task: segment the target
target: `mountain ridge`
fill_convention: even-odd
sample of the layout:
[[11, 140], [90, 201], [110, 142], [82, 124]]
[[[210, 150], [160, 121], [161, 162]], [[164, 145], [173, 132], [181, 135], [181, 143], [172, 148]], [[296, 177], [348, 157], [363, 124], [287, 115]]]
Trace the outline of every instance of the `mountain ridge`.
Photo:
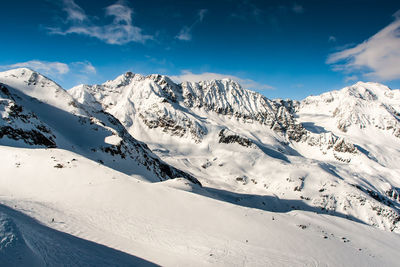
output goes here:
[[359, 127], [360, 120], [351, 120], [345, 132], [338, 125], [338, 120], [355, 111], [369, 122], [377, 114], [375, 121], [390, 124], [397, 116], [397, 94], [373, 84], [357, 83], [354, 88], [301, 101], [270, 99], [245, 89], [232, 80], [176, 84], [167, 77], [160, 75], [145, 76], [128, 73], [99, 85], [81, 85], [68, 91], [38, 73], [25, 69], [0, 73], [0, 161], [3, 167], [0, 179], [0, 259], [6, 263], [42, 265], [79, 264], [109, 265], [110, 260], [120, 266], [140, 264], [181, 265], [264, 265], [268, 261], [281, 266], [306, 265], [380, 265], [397, 266], [396, 244], [400, 243], [400, 170], [398, 166], [400, 142], [392, 128], [376, 127], [377, 123], [366, 123], [364, 127]]
[[[260, 157], [272, 162], [266, 165], [273, 169], [282, 164], [291, 164], [294, 172], [296, 168], [304, 169], [303, 165], [309, 160], [319, 162], [314, 172], [333, 178], [328, 184], [339, 178], [345, 181], [345, 191], [352, 191], [354, 187], [357, 192], [342, 196], [340, 192], [325, 195], [326, 189], [318, 189], [314, 196], [313, 205], [319, 206], [324, 210], [348, 210], [346, 202], [355, 203], [359, 201], [354, 199], [372, 199], [369, 208], [362, 204], [360, 208], [370, 214], [369, 223], [388, 228], [373, 218], [385, 213], [390, 222], [389, 229], [395, 230], [399, 221], [399, 213], [397, 199], [393, 203], [387, 192], [398, 191], [398, 183], [389, 179], [391, 186], [363, 184], [364, 174], [372, 180], [374, 175], [364, 173], [358, 176], [355, 183], [353, 176], [359, 164], [368, 166], [370, 160], [375, 157], [366, 145], [350, 138], [338, 128], [328, 130], [318, 125], [318, 121], [309, 122], [304, 120], [304, 106], [310, 101], [270, 100], [261, 94], [244, 89], [237, 83], [228, 79], [194, 83], [186, 82], [176, 84], [166, 76], [156, 74], [145, 76], [127, 73], [100, 85], [74, 87], [69, 92], [83, 105], [85, 100], [76, 96], [84, 94], [90, 95], [91, 99], [118, 118], [131, 134], [153, 147], [159, 156], [174, 165], [191, 172], [204, 183], [240, 190], [274, 193], [273, 187], [284, 196], [289, 193], [278, 176], [289, 175], [277, 170], [275, 179], [267, 179], [260, 174], [268, 170], [262, 165]], [[232, 149], [242, 161], [235, 167], [223, 161], [229, 160], [222, 153], [232, 153]], [[302, 182], [292, 187], [294, 192], [303, 192], [306, 183]], [[378, 160], [377, 170], [386, 165]], [[197, 157], [192, 147], [199, 148]], [[240, 188], [238, 181], [242, 182], [246, 189]], [[355, 87], [362, 86], [369, 83], [357, 83]], [[379, 209], [374, 202], [378, 202], [382, 205]], [[296, 197], [310, 198], [309, 196], [297, 195]], [[314, 108], [313, 113], [318, 114], [319, 110]], [[253, 153], [255, 158], [247, 157]], [[376, 212], [376, 210], [385, 210], [385, 212]], [[316, 182], [321, 178], [314, 177]], [[357, 189], [358, 183], [363, 183]], [[288, 182], [294, 180], [289, 177]], [[241, 149], [234, 147], [240, 145]]]
[[[274, 195], [284, 199], [292, 198], [300, 201], [301, 205], [277, 209], [301, 209], [308, 206], [333, 214], [342, 214], [389, 231], [399, 231], [400, 207], [398, 196], [400, 185], [396, 176], [399, 171], [396, 167], [397, 152], [390, 156], [386, 149], [395, 151], [399, 145], [396, 137], [383, 139], [388, 130], [367, 127], [360, 130], [375, 133], [378, 138], [392, 144], [387, 149], [379, 144], [372, 146], [360, 135], [351, 135], [351, 131], [344, 132], [333, 123], [335, 116], [329, 116], [330, 110], [325, 111], [324, 120], [320, 120], [320, 110], [314, 107], [314, 103], [324, 106], [342, 102], [326, 100], [330, 97], [315, 97], [301, 102], [281, 99], [271, 100], [260, 94], [244, 89], [237, 83], [228, 79], [195, 83], [176, 84], [166, 76], [156, 74], [145, 76], [128, 72], [99, 85], [80, 85], [67, 91], [37, 75], [31, 81], [26, 69], [20, 69], [13, 72], [24, 73], [23, 78], [10, 77], [10, 72], [0, 73], [0, 82], [22, 87], [20, 91], [30, 95], [41, 101], [67, 111], [68, 115], [65, 120], [75, 120], [92, 128], [85, 134], [77, 131], [64, 140], [71, 147], [70, 141], [80, 135], [87, 139], [77, 147], [83, 146], [87, 157], [126, 173], [132, 168], [122, 157], [132, 153], [140, 153], [134, 160], [155, 174], [151, 181], [163, 180], [182, 176], [191, 181], [212, 188], [247, 194], [249, 199], [259, 200], [251, 195]], [[50, 123], [48, 129], [63, 129], [57, 118], [50, 118], [22, 94], [24, 108], [34, 107], [39, 117]], [[355, 94], [354, 90], [366, 84], [358, 83], [351, 92], [363, 101], [376, 102], [380, 97], [374, 97], [371, 90], [360, 89], [365, 95]], [[92, 129], [101, 140], [100, 147], [92, 137]], [[56, 133], [56, 144], [63, 134]], [[329, 121], [330, 128], [319, 122]], [[224, 193], [220, 198], [229, 201]], [[392, 97], [395, 101], [398, 97], [394, 92]], [[263, 203], [254, 203], [258, 207]]]
[[[18, 143], [18, 146], [29, 145], [44, 146], [50, 148], [58, 147], [80, 153], [101, 163], [121, 171], [128, 171], [136, 168], [128, 166], [134, 162], [141, 166], [139, 172], [148, 171], [156, 174], [151, 179], [160, 180], [178, 177], [184, 177], [199, 185], [197, 180], [189, 174], [183, 172], [164, 163], [150, 151], [147, 145], [134, 139], [112, 115], [100, 110], [92, 110], [90, 106], [83, 107], [58, 85], [47, 78], [31, 70], [24, 68], [1, 73], [1, 82], [6, 82], [11, 85], [0, 84], [1, 88], [0, 97], [2, 97], [2, 103], [7, 103], [2, 110], [3, 116], [0, 133], [1, 137], [6, 136], [12, 144]], [[32, 125], [31, 119], [35, 120]]]

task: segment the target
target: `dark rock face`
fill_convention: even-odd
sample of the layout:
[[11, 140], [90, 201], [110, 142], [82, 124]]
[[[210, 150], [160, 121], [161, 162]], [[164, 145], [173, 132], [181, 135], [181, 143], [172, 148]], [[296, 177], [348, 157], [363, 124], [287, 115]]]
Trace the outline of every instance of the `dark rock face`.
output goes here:
[[333, 149], [334, 151], [346, 153], [357, 153], [357, 151], [356, 147], [352, 144], [345, 142], [345, 140], [344, 139], [340, 139], [334, 144]]
[[274, 100], [274, 109], [276, 110], [274, 122], [272, 128], [275, 131], [286, 135], [288, 139], [297, 142], [303, 141], [307, 134], [306, 129], [300, 124], [295, 121], [294, 115], [296, 107], [295, 101], [289, 100]]
[[42, 146], [50, 148], [55, 148], [57, 147], [52, 137], [47, 137], [45, 136], [40, 132], [36, 130], [29, 130], [15, 129], [9, 126], [2, 126], [4, 127], [0, 127], [0, 139], [6, 136], [11, 139], [16, 140], [23, 140], [26, 144], [31, 145], [33, 145]]
[[12, 100], [14, 100], [14, 99], [11, 95], [7, 87], [0, 83], [0, 90], [2, 94], [4, 94], [5, 97], [8, 98]]
[[160, 117], [157, 119], [149, 120], [146, 115], [145, 117], [143, 114], [139, 114], [143, 121], [150, 129], [159, 127], [163, 129], [164, 132], [170, 132], [172, 135], [182, 137], [187, 131], [187, 130], [178, 124], [178, 122], [167, 116]]
[[56, 138], [48, 127], [43, 124], [34, 113], [25, 111], [22, 106], [16, 104], [15, 99], [6, 86], [0, 83], [0, 109], [4, 112], [5, 116], [0, 121], [0, 139], [5, 137], [17, 141], [21, 140], [28, 145], [43, 146], [41, 147], [53, 148], [57, 147], [54, 139]]
[[30, 75], [32, 76], [28, 79], [28, 85], [36, 85], [37, 83], [38, 77], [39, 77], [38, 73], [34, 72]]
[[245, 147], [249, 147], [253, 145], [253, 142], [250, 140], [246, 138], [236, 135], [224, 135], [225, 129], [222, 129], [219, 134], [220, 140], [219, 138], [219, 143], [226, 143], [224, 144], [236, 143], [240, 145]]
[[151, 129], [154, 128], [161, 128], [165, 132], [167, 132], [173, 136], [177, 136], [181, 137], [188, 133], [189, 133], [195, 142], [197, 143], [201, 142], [202, 138], [207, 132], [206, 128], [201, 127], [199, 124], [192, 120], [184, 117], [180, 121], [168, 115], [159, 116], [155, 117], [151, 116], [147, 116], [146, 114], [138, 113], [139, 116], [142, 120], [145, 125]]
[[399, 191], [394, 188], [392, 188], [390, 189], [385, 192], [387, 196], [395, 201], [396, 201], [400, 202], [400, 196]]

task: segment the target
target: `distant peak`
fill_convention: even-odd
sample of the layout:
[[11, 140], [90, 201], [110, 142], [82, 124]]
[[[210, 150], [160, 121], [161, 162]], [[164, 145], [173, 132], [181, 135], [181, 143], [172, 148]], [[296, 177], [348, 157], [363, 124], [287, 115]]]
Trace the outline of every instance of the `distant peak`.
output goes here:
[[375, 86], [388, 87], [380, 83], [376, 82], [369, 82], [359, 81], [352, 86], [362, 86], [366, 87], [371, 86]]
[[39, 83], [43, 85], [44, 84], [53, 84], [57, 86], [58, 87], [62, 88], [62, 87], [51, 79], [38, 72], [27, 67], [23, 67], [19, 68], [13, 69], [7, 71], [1, 72], [0, 71], [0, 76], [6, 78], [10, 80], [19, 81], [23, 81], [27, 83], [29, 85], [36, 85]]
[[379, 95], [384, 94], [391, 90], [390, 88], [385, 85], [379, 83], [373, 82], [364, 82], [360, 81], [355, 84], [351, 86], [347, 87], [342, 90], [345, 92], [347, 92], [354, 96], [361, 97], [359, 96], [364, 97], [368, 95], [374, 99]]
[[131, 78], [135, 76], [136, 75], [138, 75], [130, 71], [127, 72], [123, 75], [127, 78]]
[[19, 68], [11, 69], [3, 72], [6, 73], [17, 75], [19, 76], [32, 75], [33, 73], [38, 74], [40, 74], [39, 73], [27, 67], [23, 67]]

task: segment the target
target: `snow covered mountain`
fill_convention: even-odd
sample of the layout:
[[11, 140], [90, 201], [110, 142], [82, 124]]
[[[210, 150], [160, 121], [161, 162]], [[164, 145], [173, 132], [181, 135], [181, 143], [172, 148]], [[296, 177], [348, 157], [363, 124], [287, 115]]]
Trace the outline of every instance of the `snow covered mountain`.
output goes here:
[[[145, 76], [128, 72], [101, 85], [80, 85], [67, 91], [42, 75], [27, 69], [18, 69], [0, 73], [0, 153], [6, 175], [0, 178], [0, 203], [33, 217], [48, 227], [140, 257], [130, 259], [124, 255], [118, 265], [128, 265], [125, 260], [135, 261], [144, 259], [143, 264], [180, 265], [265, 265], [266, 261], [278, 266], [309, 265], [376, 265], [383, 262], [389, 266], [396, 266], [396, 244], [400, 244], [400, 169], [397, 164], [400, 157], [399, 118], [400, 92], [375, 83], [358, 83], [350, 87], [297, 101], [276, 99], [271, 100], [260, 94], [244, 89], [236, 82], [229, 79], [177, 84], [167, 77], [160, 75]], [[36, 255], [39, 266], [49, 255], [37, 238], [25, 238], [37, 226], [29, 224], [18, 212], [0, 206], [0, 237], [15, 236], [29, 245], [23, 259]], [[94, 248], [84, 252], [100, 260], [93, 265], [108, 265], [99, 253], [104, 248]], [[14, 225], [9, 236], [1, 227], [3, 220], [5, 225]], [[43, 168], [30, 176], [38, 164]], [[53, 266], [63, 260], [50, 259]], [[50, 242], [67, 242], [61, 237]], [[107, 251], [113, 255], [120, 255], [118, 251]], [[312, 241], [304, 246], [304, 239]], [[329, 247], [331, 255], [324, 250]]]
[[[320, 126], [319, 118], [323, 116], [328, 124], [337, 119], [341, 125], [355, 116], [359, 118], [356, 122], [365, 121], [364, 116], [374, 121], [372, 116], [379, 117], [381, 122], [396, 135], [398, 102], [398, 93], [380, 85], [370, 85], [371, 89], [363, 89], [363, 84], [357, 84], [349, 89], [343, 89], [343, 93], [328, 93], [318, 97], [311, 97], [301, 102], [286, 100], [270, 100], [260, 94], [244, 89], [237, 83], [229, 79], [194, 83], [185, 82], [178, 85], [165, 76], [157, 75], [143, 76], [129, 72], [101, 85], [80, 85], [68, 91], [82, 105], [105, 110], [117, 117], [134, 137], [146, 143], [164, 160], [198, 178], [203, 185], [246, 194], [272, 195], [286, 199], [298, 199], [301, 205], [283, 209], [309, 209], [339, 214], [391, 231], [399, 231], [400, 213], [398, 169], [394, 162], [399, 159], [400, 144], [398, 138], [388, 139], [393, 143], [387, 151], [394, 149], [398, 151], [389, 154], [392, 161], [389, 165], [380, 163], [374, 149], [370, 150], [370, 144], [361, 141], [364, 134], [347, 134], [342, 131]], [[388, 140], [382, 132], [375, 140]], [[379, 114], [386, 112], [387, 116], [377, 115], [375, 109], [381, 110]], [[311, 114], [315, 120], [308, 120], [307, 114]], [[383, 92], [372, 92], [374, 87]], [[383, 102], [377, 99], [385, 97]], [[279, 206], [271, 208], [281, 210]], [[261, 201], [258, 205], [266, 205]], [[318, 105], [323, 107], [322, 112]]]
[[37, 147], [60, 148], [73, 151], [114, 169], [128, 174], [137, 173], [143, 174], [150, 181], [157, 181], [179, 177], [184, 177], [198, 184], [196, 179], [188, 174], [164, 163], [148, 149], [147, 145], [135, 140], [113, 116], [101, 110], [96, 110], [89, 106], [82, 106], [71, 97], [67, 92], [54, 82], [36, 72], [23, 68], [0, 73], [0, 105], [1, 110], [0, 131], [0, 144], [21, 147]]
[[315, 110], [319, 110], [319, 114], [329, 117], [333, 117], [336, 127], [343, 132], [350, 131], [354, 129], [360, 129], [374, 127], [381, 130], [389, 131], [397, 137], [400, 137], [400, 90], [392, 90], [382, 84], [374, 83], [367, 83], [359, 82], [352, 86], [344, 88], [342, 90], [325, 93], [319, 96], [310, 96], [303, 101], [300, 109], [302, 113], [315, 113]]

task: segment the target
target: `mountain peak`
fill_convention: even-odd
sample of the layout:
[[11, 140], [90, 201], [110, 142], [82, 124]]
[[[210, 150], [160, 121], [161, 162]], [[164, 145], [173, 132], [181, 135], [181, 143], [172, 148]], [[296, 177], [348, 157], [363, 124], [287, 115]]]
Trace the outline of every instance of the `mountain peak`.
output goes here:
[[129, 85], [133, 81], [139, 81], [144, 79], [144, 76], [140, 74], [137, 74], [129, 71], [119, 76], [113, 80], [109, 80], [102, 84], [105, 86], [109, 87], [113, 87], [117, 88]]
[[337, 91], [333, 91], [322, 94], [318, 96], [311, 96], [302, 101], [300, 109], [303, 114], [322, 114], [330, 116], [335, 119], [337, 128], [345, 133], [349, 128], [357, 129], [363, 129], [372, 127], [378, 129], [391, 131], [396, 137], [400, 136], [399, 110], [400, 90], [392, 90], [388, 87], [382, 84], [373, 82], [361, 82], [361, 81]]
[[25, 67], [21, 67], [23, 68], [18, 68], [9, 70], [2, 72], [0, 72], [0, 76], [3, 80], [7, 80], [10, 85], [11, 85], [22, 82], [29, 86], [41, 85], [42, 88], [44, 84], [51, 84], [58, 88], [62, 87], [59, 85], [51, 79], [36, 71], [32, 69]]
[[344, 88], [344, 91], [350, 91], [355, 92], [361, 94], [379, 94], [387, 92], [391, 90], [390, 88], [382, 84], [374, 82], [364, 82], [360, 81], [351, 86]]
[[31, 69], [26, 67], [22, 67], [22, 68], [11, 69], [0, 73], [0, 75], [5, 76], [10, 76], [14, 78], [21, 78], [26, 79], [28, 76], [28, 80], [31, 76], [39, 77], [40, 76], [44, 77], [43, 75]]

